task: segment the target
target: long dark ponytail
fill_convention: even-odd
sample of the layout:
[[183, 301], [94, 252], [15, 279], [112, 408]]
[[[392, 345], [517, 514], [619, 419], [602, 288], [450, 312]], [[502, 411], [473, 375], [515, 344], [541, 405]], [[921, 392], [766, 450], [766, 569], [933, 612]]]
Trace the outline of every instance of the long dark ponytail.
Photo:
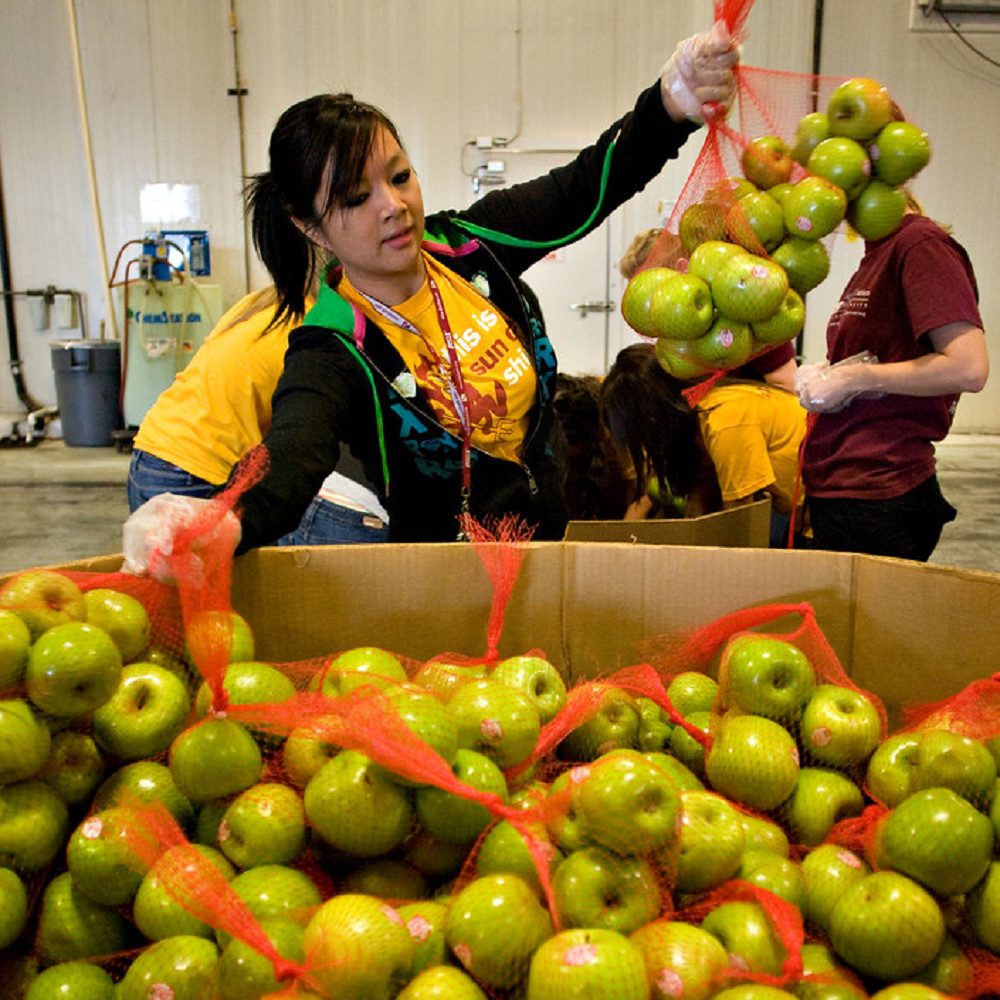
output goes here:
[[[245, 189], [245, 201], [255, 249], [271, 277], [277, 293], [277, 309], [271, 325], [304, 315], [307, 294], [325, 263], [326, 252], [307, 236], [309, 230], [319, 225], [331, 208], [341, 205], [358, 185], [379, 130], [384, 128], [402, 145], [393, 122], [378, 108], [355, 100], [351, 94], [317, 95], [291, 106], [279, 118], [269, 142], [269, 171], [252, 176]], [[303, 233], [293, 219], [306, 226]]]

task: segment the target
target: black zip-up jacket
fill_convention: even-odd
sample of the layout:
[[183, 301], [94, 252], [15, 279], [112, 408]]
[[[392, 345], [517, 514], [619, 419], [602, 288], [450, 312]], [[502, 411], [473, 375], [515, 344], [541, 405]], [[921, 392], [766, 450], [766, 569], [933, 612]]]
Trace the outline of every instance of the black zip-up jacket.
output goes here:
[[[261, 446], [269, 454], [269, 471], [240, 500], [243, 532], [238, 552], [271, 542], [294, 528], [338, 459], [342, 443], [359, 459], [390, 516], [390, 541], [449, 541], [457, 538], [461, 498], [461, 440], [439, 426], [428, 404], [419, 396], [404, 396], [406, 365], [387, 337], [336, 292], [340, 271], [332, 269], [303, 325], [290, 336], [283, 371], [272, 400], [272, 425]], [[449, 211], [427, 217], [423, 247], [430, 255], [475, 285], [517, 328], [535, 366], [538, 388], [520, 463], [500, 459], [478, 450], [473, 451], [470, 510], [476, 518], [518, 514], [535, 527], [534, 539], [561, 539], [567, 519], [559, 466], [549, 442], [556, 361], [541, 318], [521, 289], [519, 276], [551, 250], [582, 238], [658, 174], [697, 126], [673, 121], [663, 108], [658, 82], [640, 95], [634, 108], [568, 164], [532, 181], [493, 191], [463, 211]]]

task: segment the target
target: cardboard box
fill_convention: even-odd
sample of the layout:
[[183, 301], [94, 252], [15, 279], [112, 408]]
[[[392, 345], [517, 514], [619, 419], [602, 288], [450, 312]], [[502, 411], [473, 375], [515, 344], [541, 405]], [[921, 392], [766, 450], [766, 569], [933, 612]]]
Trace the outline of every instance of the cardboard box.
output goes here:
[[771, 502], [766, 498], [756, 502], [727, 510], [692, 518], [656, 519], [637, 521], [569, 521], [565, 535], [565, 541], [582, 542], [623, 542], [635, 544], [656, 544], [702, 546], [764, 548], [769, 547]]
[[[635, 645], [659, 633], [697, 626], [738, 609], [772, 603], [810, 603], [827, 638], [853, 680], [883, 697], [895, 723], [901, 705], [941, 699], [997, 671], [1000, 646], [1000, 575], [875, 557], [828, 552], [601, 543], [528, 543], [506, 614], [499, 652], [505, 656], [539, 648], [573, 681], [596, 676], [639, 662]], [[486, 650], [492, 587], [480, 556], [470, 544], [431, 544], [259, 549], [238, 559], [234, 567], [232, 601], [254, 626], [261, 659], [285, 661], [325, 655], [358, 645], [379, 645], [420, 660], [446, 651], [481, 657]], [[105, 572], [120, 568], [120, 555], [72, 563], [66, 568]], [[787, 631], [800, 623], [796, 615], [776, 623], [773, 631]]]

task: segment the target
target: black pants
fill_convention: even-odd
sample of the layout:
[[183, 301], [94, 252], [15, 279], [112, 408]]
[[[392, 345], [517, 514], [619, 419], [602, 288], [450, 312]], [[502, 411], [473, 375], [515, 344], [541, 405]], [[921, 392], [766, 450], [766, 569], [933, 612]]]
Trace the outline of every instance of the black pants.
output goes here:
[[912, 490], [898, 497], [884, 500], [868, 500], [853, 498], [807, 498], [814, 538], [814, 548], [888, 556], [927, 562], [938, 542], [944, 525], [954, 520], [958, 512], [943, 496], [936, 475]]

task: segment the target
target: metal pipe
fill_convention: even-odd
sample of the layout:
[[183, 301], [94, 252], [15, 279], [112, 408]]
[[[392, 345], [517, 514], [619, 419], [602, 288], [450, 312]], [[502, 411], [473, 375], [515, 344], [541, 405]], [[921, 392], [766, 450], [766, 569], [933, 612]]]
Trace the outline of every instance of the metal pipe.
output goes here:
[[[247, 175], [246, 142], [244, 106], [244, 99], [247, 93], [246, 87], [242, 86], [238, 41], [238, 34], [236, 10], [236, 0], [230, 0], [230, 21], [234, 66], [234, 87], [229, 89], [228, 94], [236, 97], [238, 123], [241, 179], [245, 182]], [[244, 221], [243, 252], [244, 259], [245, 293], [250, 294], [250, 271], [251, 265], [250, 250], [251, 242], [249, 217], [243, 212]]]

